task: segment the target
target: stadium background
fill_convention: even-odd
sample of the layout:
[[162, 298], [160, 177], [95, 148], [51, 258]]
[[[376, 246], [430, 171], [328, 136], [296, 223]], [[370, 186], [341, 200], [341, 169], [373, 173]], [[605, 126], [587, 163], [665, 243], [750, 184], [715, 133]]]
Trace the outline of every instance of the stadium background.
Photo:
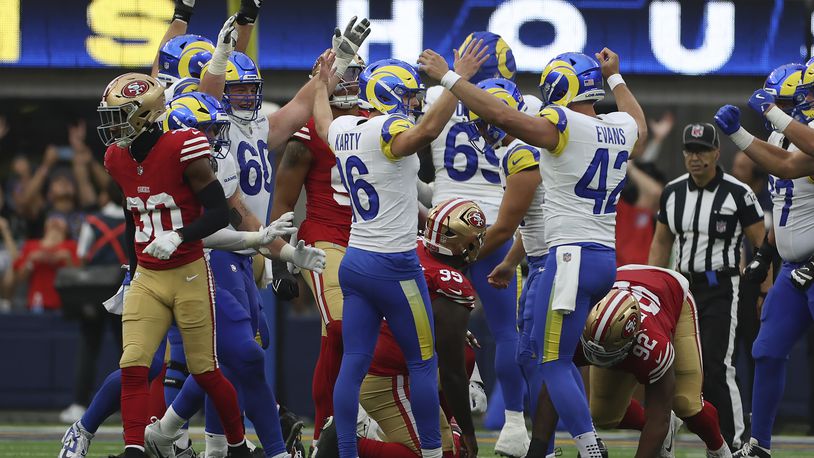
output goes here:
[[[451, 58], [452, 50], [472, 30], [489, 30], [503, 35], [514, 51], [519, 71], [518, 82], [524, 93], [537, 94], [539, 71], [551, 56], [566, 50], [597, 51], [606, 45], [620, 54], [623, 74], [651, 119], [672, 112], [676, 126], [666, 140], [657, 164], [669, 179], [684, 172], [679, 138], [682, 125], [695, 121], [711, 121], [715, 109], [725, 103], [742, 104], [770, 70], [782, 63], [807, 60], [812, 39], [811, 13], [814, 2], [774, 0], [705, 1], [449, 0], [438, 2], [415, 0], [304, 0], [297, 2], [267, 2], [262, 11], [250, 49], [263, 71], [265, 99], [281, 105], [302, 85], [317, 54], [330, 45], [328, 37], [334, 26], [353, 14], [368, 15], [374, 21], [369, 49], [359, 52], [370, 62], [390, 55], [412, 61], [427, 46]], [[98, 159], [105, 151], [95, 134], [96, 106], [105, 83], [124, 70], [148, 70], [173, 9], [172, 0], [0, 0], [0, 114], [10, 127], [7, 135], [0, 137], [0, 180], [5, 181], [13, 156], [24, 155], [37, 164], [46, 145], [67, 145], [65, 125], [83, 117], [89, 121], [88, 142]], [[78, 326], [58, 315], [33, 315], [16, 302], [11, 312], [0, 316], [0, 359], [6, 369], [0, 380], [0, 410], [55, 411], [70, 403]], [[319, 320], [303, 285], [302, 304], [275, 304], [273, 295], [266, 294], [266, 311], [278, 336], [270, 351], [269, 371], [274, 373], [280, 400], [305, 416], [311, 415], [310, 390], [311, 371], [318, 351]], [[809, 415], [810, 365], [805, 341], [793, 351], [785, 399], [780, 412], [781, 421], [805, 421]], [[189, 31], [213, 38], [236, 2], [199, 0]], [[491, 341], [485, 325], [478, 317], [472, 327], [485, 347], [478, 358], [491, 360]], [[99, 378], [115, 365], [116, 357], [109, 341], [99, 368]], [[731, 142], [722, 141], [722, 166], [728, 170], [735, 149]], [[765, 132], [755, 117], [746, 115], [745, 126], [754, 132]], [[488, 386], [492, 384], [491, 364], [480, 364]], [[610, 97], [601, 104], [600, 111], [614, 108]]]

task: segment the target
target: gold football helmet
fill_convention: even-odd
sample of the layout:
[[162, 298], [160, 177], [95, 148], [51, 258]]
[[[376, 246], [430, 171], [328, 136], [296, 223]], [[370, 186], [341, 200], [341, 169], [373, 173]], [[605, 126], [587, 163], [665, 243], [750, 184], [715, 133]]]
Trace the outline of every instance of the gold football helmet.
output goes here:
[[430, 210], [426, 223], [423, 240], [426, 247], [432, 251], [446, 256], [462, 256], [467, 263], [474, 262], [482, 245], [486, 229], [486, 219], [482, 210], [474, 201], [457, 198], [453, 198], [440, 203]]
[[158, 81], [149, 75], [137, 73], [127, 73], [116, 78], [109, 83], [104, 92], [100, 104], [97, 109], [101, 119], [101, 124], [98, 128], [99, 135], [106, 146], [116, 143], [123, 148], [127, 146], [162, 115], [165, 111], [164, 89]]
[[586, 359], [592, 364], [601, 367], [610, 367], [622, 361], [628, 354], [634, 342], [641, 325], [641, 317], [640, 306], [637, 300], [629, 291], [618, 289], [611, 289], [609, 293], [590, 310], [584, 330], [580, 338]]

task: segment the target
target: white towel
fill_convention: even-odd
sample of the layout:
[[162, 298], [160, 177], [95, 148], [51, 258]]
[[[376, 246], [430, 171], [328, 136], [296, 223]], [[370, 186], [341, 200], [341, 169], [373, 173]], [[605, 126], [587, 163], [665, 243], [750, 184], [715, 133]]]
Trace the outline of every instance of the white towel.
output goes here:
[[262, 288], [266, 288], [273, 281], [272, 268], [272, 259], [264, 257], [264, 267], [261, 279]]
[[110, 298], [103, 302], [103, 304], [107, 311], [113, 314], [119, 315], [123, 315], [123, 302], [125, 293], [129, 290], [129, 285], [121, 285], [117, 292]]
[[575, 311], [579, 279], [581, 258], [581, 246], [561, 246], [557, 248], [555, 253], [557, 266], [553, 287], [552, 310], [560, 311], [566, 314]]

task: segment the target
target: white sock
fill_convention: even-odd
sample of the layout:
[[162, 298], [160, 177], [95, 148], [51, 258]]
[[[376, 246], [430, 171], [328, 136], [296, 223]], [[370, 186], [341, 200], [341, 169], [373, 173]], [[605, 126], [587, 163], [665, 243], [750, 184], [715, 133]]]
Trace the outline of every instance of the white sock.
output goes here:
[[505, 410], [505, 424], [509, 424], [509, 423], [521, 425], [525, 426], [525, 420], [523, 412], [512, 411], [510, 410]]
[[442, 458], [442, 450], [439, 446], [439, 448], [433, 449], [423, 449], [422, 447], [421, 452], [422, 458]]
[[145, 448], [143, 446], [133, 445], [126, 445], [125, 448], [134, 448], [138, 449], [143, 452], [145, 451]]
[[190, 442], [189, 433], [188, 429], [182, 429], [181, 431], [182, 435], [181, 436], [175, 443], [176, 446], [181, 449], [185, 449], [189, 447], [190, 446]]
[[164, 415], [159, 422], [159, 430], [164, 434], [170, 436], [176, 434], [183, 426], [187, 421], [187, 419], [181, 418], [171, 406], [166, 411]]
[[244, 439], [239, 442], [240, 443], [232, 444], [228, 444], [228, 447], [238, 447], [243, 445], [246, 443], [246, 439], [244, 437]]
[[597, 437], [595, 431], [589, 431], [574, 437], [574, 439], [581, 458], [601, 458], [601, 454], [597, 442]]
[[228, 447], [225, 435], [205, 433], [205, 458], [214, 457], [225, 457], [227, 452]]

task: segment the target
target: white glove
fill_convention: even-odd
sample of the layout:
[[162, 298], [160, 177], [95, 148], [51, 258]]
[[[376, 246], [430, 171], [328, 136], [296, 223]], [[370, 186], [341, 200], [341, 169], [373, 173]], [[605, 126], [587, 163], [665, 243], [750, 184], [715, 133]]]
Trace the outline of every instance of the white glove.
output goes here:
[[259, 232], [263, 233], [261, 246], [272, 242], [277, 237], [293, 234], [297, 232], [297, 228], [293, 226], [293, 222], [294, 212], [287, 212], [279, 217], [278, 219], [270, 223], [268, 227], [262, 228]]
[[144, 249], [144, 253], [161, 260], [167, 260], [175, 252], [177, 248], [182, 242], [181, 236], [174, 231], [164, 233], [157, 237]]
[[356, 54], [359, 48], [370, 33], [370, 23], [368, 19], [364, 18], [356, 24], [357, 17], [353, 16], [345, 28], [344, 34], [341, 33], [339, 28], [335, 29], [332, 39], [332, 48], [336, 55], [336, 60], [332, 68], [336, 70], [336, 74], [341, 76], [345, 71]]
[[483, 384], [475, 381], [470, 381], [469, 387], [470, 403], [470, 409], [473, 414], [482, 414], [486, 412], [487, 408], [487, 396], [484, 389]]
[[229, 56], [235, 49], [238, 37], [238, 33], [235, 25], [236, 15], [232, 15], [226, 20], [218, 36], [218, 41], [214, 52], [212, 58], [209, 63], [207, 71], [215, 75], [221, 75], [225, 74]]
[[280, 254], [280, 259], [284, 261], [289, 262], [302, 269], [310, 270], [318, 273], [322, 273], [326, 264], [326, 254], [323, 250], [310, 246], [305, 246], [304, 241], [300, 240], [295, 248], [289, 244], [284, 245], [281, 249]]

